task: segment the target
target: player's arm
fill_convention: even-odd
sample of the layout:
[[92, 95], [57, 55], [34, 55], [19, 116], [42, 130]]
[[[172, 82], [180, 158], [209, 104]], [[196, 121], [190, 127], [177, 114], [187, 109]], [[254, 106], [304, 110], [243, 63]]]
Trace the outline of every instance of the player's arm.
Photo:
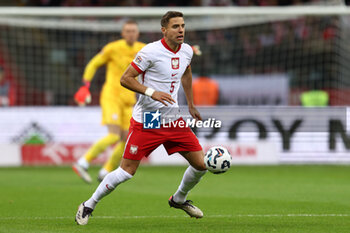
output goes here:
[[181, 79], [181, 81], [185, 94], [187, 102], [189, 109], [189, 111], [193, 118], [194, 118], [197, 120], [202, 120], [202, 119], [199, 112], [198, 111], [195, 107], [193, 101], [192, 81], [192, 75], [191, 66], [188, 66], [186, 70]]
[[92, 58], [86, 66], [84, 72], [83, 77], [83, 81], [86, 82], [91, 82], [98, 68], [103, 65], [106, 64], [107, 60], [107, 58], [104, 54], [103, 56], [103, 52], [100, 52]]
[[154, 100], [158, 101], [162, 103], [166, 106], [168, 106], [167, 102], [171, 104], [176, 103], [173, 99], [170, 94], [163, 92], [154, 90], [154, 89], [147, 87], [144, 85], [138, 82], [135, 78], [139, 75], [139, 71], [138, 71], [131, 65], [129, 65], [129, 66], [124, 73], [121, 78], [120, 82], [122, 86], [128, 89], [138, 93], [146, 95], [150, 97]]
[[191, 46], [191, 47], [193, 51], [193, 54], [197, 56], [201, 56], [202, 54], [201, 50], [199, 45], [195, 45]]
[[107, 58], [100, 53], [96, 55], [89, 61], [89, 62], [85, 68], [83, 76], [83, 84], [76, 93], [74, 97], [74, 98], [77, 103], [78, 104], [82, 106], [86, 104], [91, 102], [91, 95], [89, 90], [90, 86], [90, 84], [98, 68], [103, 65], [107, 62]]

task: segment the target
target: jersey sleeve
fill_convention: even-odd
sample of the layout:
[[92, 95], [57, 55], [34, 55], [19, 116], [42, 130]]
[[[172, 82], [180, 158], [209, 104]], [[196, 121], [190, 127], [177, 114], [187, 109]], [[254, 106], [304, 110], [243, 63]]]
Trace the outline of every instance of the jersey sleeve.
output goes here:
[[106, 60], [98, 54], [92, 58], [86, 66], [84, 72], [83, 76], [83, 80], [86, 81], [91, 82], [98, 68], [106, 63]]
[[106, 63], [109, 59], [111, 48], [111, 47], [108, 43], [102, 50], [91, 59], [85, 68], [83, 76], [83, 80], [86, 81], [91, 82], [98, 68]]
[[111, 44], [107, 44], [107, 45], [103, 47], [99, 54], [101, 58], [107, 61], [108, 59], [109, 61], [110, 55], [112, 52], [113, 48]]
[[192, 47], [190, 45], [186, 44], [185, 45], [187, 56], [188, 62], [187, 66], [188, 68], [191, 64], [191, 61], [193, 57], [194, 52], [193, 51]]
[[152, 57], [152, 55], [148, 46], [145, 47], [139, 51], [134, 59], [131, 64], [139, 73], [142, 73], [149, 68], [152, 63], [151, 59]]

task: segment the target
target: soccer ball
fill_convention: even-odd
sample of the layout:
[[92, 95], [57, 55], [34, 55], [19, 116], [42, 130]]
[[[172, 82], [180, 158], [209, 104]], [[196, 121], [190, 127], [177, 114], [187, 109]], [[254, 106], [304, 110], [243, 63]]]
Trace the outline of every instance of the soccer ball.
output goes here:
[[209, 149], [205, 155], [204, 160], [206, 166], [209, 171], [215, 174], [223, 173], [227, 171], [230, 167], [232, 162], [232, 158], [227, 149], [221, 146], [214, 146]]

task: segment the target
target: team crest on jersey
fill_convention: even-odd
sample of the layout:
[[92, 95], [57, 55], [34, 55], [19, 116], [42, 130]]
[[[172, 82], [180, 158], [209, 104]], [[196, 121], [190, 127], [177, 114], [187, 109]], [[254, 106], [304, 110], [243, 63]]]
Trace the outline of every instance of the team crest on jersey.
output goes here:
[[142, 62], [142, 58], [139, 56], [137, 56], [135, 60], [135, 63], [140, 64]]
[[175, 57], [177, 58], [172, 58], [171, 61], [172, 69], [179, 69], [179, 57]]
[[133, 154], [137, 154], [138, 148], [139, 147], [135, 145], [131, 145], [130, 148], [130, 153]]

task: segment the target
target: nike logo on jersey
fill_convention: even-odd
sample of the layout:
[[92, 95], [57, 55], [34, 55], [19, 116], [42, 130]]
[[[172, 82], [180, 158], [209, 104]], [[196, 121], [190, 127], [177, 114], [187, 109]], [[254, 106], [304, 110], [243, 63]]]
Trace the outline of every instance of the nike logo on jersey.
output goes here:
[[174, 73], [176, 74], [171, 74], [172, 78], [173, 77], [179, 73]]

